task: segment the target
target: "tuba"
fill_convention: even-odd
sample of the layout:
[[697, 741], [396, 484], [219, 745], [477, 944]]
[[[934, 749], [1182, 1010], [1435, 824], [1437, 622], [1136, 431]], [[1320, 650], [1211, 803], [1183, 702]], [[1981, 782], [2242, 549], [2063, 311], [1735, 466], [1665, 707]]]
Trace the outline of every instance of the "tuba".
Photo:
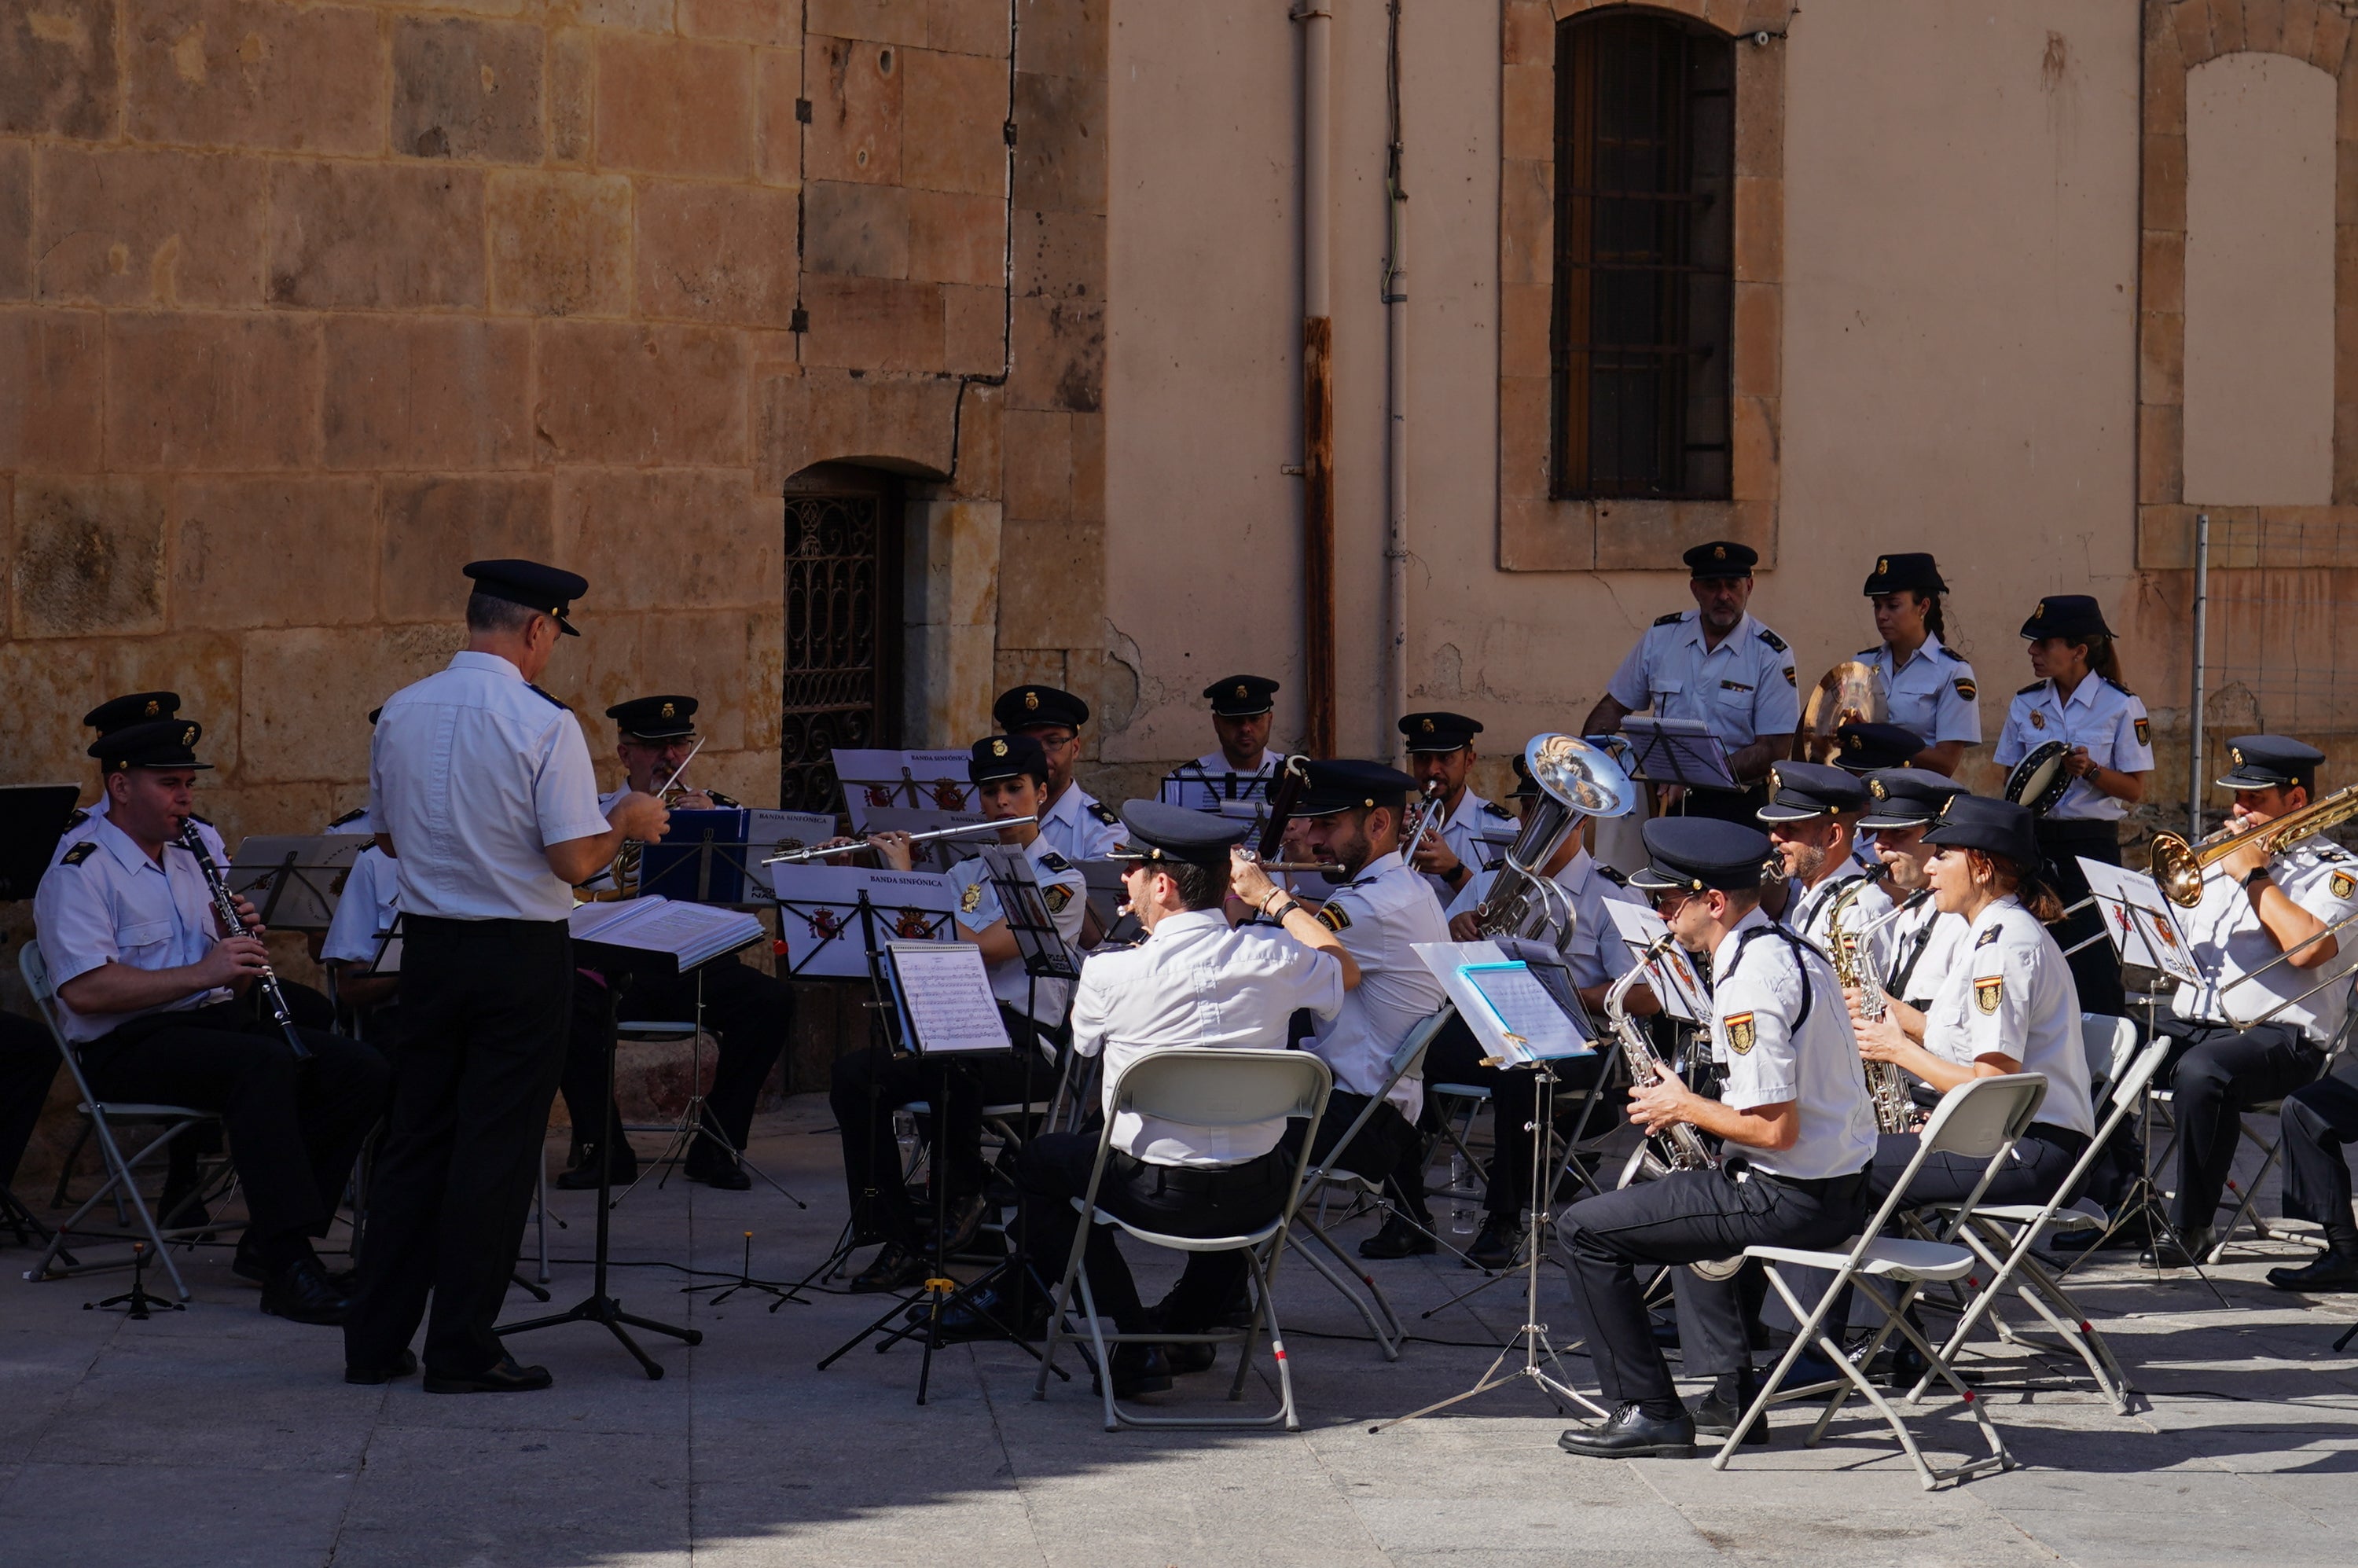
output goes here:
[[1852, 659], [1830, 667], [1811, 693], [1805, 706], [1794, 758], [1825, 764], [1833, 761], [1839, 746], [1839, 727], [1846, 721], [1886, 722], [1889, 715], [1887, 690], [1880, 672], [1865, 663]]
[[1532, 739], [1524, 750], [1524, 766], [1539, 789], [1476, 915], [1478, 935], [1550, 939], [1560, 951], [1573, 936], [1574, 914], [1567, 897], [1544, 870], [1585, 816], [1620, 816], [1635, 809], [1638, 791], [1628, 774], [1607, 752], [1586, 741], [1563, 733], [1544, 733]]

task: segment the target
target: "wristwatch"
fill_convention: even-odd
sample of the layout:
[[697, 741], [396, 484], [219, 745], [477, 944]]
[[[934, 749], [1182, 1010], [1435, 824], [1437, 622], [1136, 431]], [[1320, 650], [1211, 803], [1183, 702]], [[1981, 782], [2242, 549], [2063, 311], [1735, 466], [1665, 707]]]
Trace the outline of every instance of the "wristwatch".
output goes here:
[[2254, 869], [2240, 880], [2240, 885], [2244, 892], [2249, 892], [2255, 881], [2267, 878], [2271, 875], [2268, 866], [2264, 865]]

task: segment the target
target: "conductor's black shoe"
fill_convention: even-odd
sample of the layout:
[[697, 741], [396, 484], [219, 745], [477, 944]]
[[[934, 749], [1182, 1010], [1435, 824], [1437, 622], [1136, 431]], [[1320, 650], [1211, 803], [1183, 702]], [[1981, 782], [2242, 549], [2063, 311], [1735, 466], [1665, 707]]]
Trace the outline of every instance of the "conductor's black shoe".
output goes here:
[[261, 1303], [263, 1312], [297, 1322], [321, 1325], [341, 1325], [350, 1309], [350, 1298], [331, 1283], [317, 1260], [306, 1257], [279, 1268], [264, 1284]]
[[928, 1275], [931, 1267], [925, 1259], [897, 1241], [887, 1241], [867, 1268], [849, 1281], [849, 1289], [855, 1293], [875, 1293], [897, 1292], [922, 1282]]
[[709, 1146], [699, 1140], [698, 1147], [685, 1162], [684, 1173], [690, 1180], [699, 1182], [719, 1190], [735, 1191], [751, 1190], [752, 1179], [736, 1157], [709, 1152]]
[[1520, 1251], [1523, 1234], [1520, 1225], [1513, 1217], [1492, 1214], [1486, 1216], [1482, 1227], [1466, 1254], [1469, 1266], [1494, 1271], [1503, 1271], [1512, 1266]]
[[1578, 1455], [1606, 1458], [1648, 1457], [1693, 1457], [1695, 1454], [1696, 1423], [1683, 1410], [1674, 1418], [1648, 1417], [1635, 1402], [1624, 1404], [1615, 1414], [1595, 1428], [1569, 1428], [1559, 1436], [1558, 1446], [1564, 1451]]
[[2358, 1291], [2358, 1254], [2338, 1250], [2328, 1250], [2305, 1266], [2272, 1269], [2266, 1276], [2271, 1286], [2287, 1291]]
[[[1113, 1392], [1116, 1400], [1129, 1400], [1143, 1394], [1165, 1391], [1173, 1387], [1171, 1368], [1162, 1345], [1131, 1341], [1112, 1346], [1110, 1356]], [[1092, 1392], [1102, 1391], [1099, 1383], [1093, 1379]]]
[[944, 1249], [945, 1256], [953, 1256], [966, 1251], [972, 1247], [990, 1211], [989, 1202], [984, 1194], [977, 1192], [947, 1201]]
[[441, 1394], [532, 1391], [551, 1388], [554, 1378], [544, 1366], [521, 1366], [510, 1356], [503, 1356], [495, 1365], [476, 1373], [453, 1375], [427, 1371], [422, 1383], [426, 1392]]
[[2139, 1267], [2147, 1269], [2171, 1270], [2196, 1267], [2209, 1252], [2212, 1244], [2209, 1231], [2202, 1229], [2193, 1229], [2185, 1233], [2182, 1238], [2161, 1235], [2139, 1253]]
[[1436, 1253], [1438, 1242], [1430, 1232], [1430, 1218], [1425, 1217], [1422, 1229], [1403, 1216], [1396, 1213], [1390, 1216], [1380, 1229], [1359, 1244], [1357, 1253], [1363, 1259], [1382, 1260]]
[[[566, 1191], [595, 1190], [600, 1184], [599, 1164], [602, 1152], [597, 1145], [590, 1145], [579, 1163], [557, 1176], [554, 1184]], [[635, 1153], [625, 1143], [620, 1146], [611, 1163], [610, 1184], [619, 1186], [636, 1181], [638, 1170]]]
[[[1046, 1338], [1048, 1304], [1038, 1291], [1027, 1289], [1021, 1314], [1008, 1293], [994, 1289], [985, 1289], [960, 1303], [943, 1309], [936, 1333], [936, 1346], [999, 1337], [1011, 1332], [1027, 1342]], [[923, 1318], [923, 1303], [912, 1309], [913, 1317]]]
[[368, 1386], [383, 1385], [395, 1379], [408, 1376], [417, 1372], [418, 1363], [415, 1352], [405, 1346], [390, 1365], [373, 1368], [359, 1367], [348, 1362], [344, 1377], [348, 1384]]
[[[1707, 1395], [1693, 1408], [1692, 1420], [1696, 1435], [1724, 1439], [1731, 1433], [1749, 1404], [1722, 1400], [1715, 1392]], [[1744, 1446], [1765, 1446], [1771, 1441], [1765, 1411], [1752, 1424], [1746, 1433]]]

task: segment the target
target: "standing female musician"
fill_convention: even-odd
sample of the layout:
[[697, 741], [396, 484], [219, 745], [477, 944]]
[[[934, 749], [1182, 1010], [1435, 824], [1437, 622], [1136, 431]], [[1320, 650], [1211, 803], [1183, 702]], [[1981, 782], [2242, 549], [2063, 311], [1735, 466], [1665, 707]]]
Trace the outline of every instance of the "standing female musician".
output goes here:
[[1890, 722], [1926, 739], [1925, 748], [1906, 761], [1907, 765], [1953, 776], [1968, 747], [1981, 743], [1976, 682], [1972, 665], [1943, 643], [1942, 596], [1947, 589], [1931, 554], [1914, 553], [1880, 556], [1863, 588], [1872, 605], [1879, 643], [1856, 656], [1881, 675], [1887, 693]]
[[[2043, 599], [2022, 626], [2036, 679], [2016, 695], [1993, 757], [2000, 767], [2012, 768], [2042, 743], [2060, 741], [2071, 748], [2062, 765], [2072, 782], [2037, 822], [2038, 846], [2050, 864], [2054, 889], [2066, 907], [2086, 899], [2089, 891], [2076, 857], [2119, 866], [2118, 824], [2129, 806], [2140, 801], [2153, 760], [2146, 707], [2124, 687], [2114, 640], [2094, 598], [2071, 594]], [[2098, 940], [2070, 955], [2082, 1006], [2092, 1011], [2119, 1016], [2126, 1011], [2116, 957], [2107, 942]], [[2103, 932], [2102, 915], [2092, 906], [2071, 916], [2056, 932], [2063, 946], [2071, 947]]]

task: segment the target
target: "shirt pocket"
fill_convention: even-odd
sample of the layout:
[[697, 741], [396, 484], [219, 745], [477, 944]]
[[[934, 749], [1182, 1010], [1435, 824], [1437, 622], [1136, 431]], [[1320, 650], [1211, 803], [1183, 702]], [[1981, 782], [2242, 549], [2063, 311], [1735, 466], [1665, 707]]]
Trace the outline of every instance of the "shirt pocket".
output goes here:
[[119, 959], [133, 968], [159, 968], [170, 967], [168, 949], [175, 937], [176, 926], [171, 921], [150, 921], [120, 927], [114, 933], [114, 941]]

